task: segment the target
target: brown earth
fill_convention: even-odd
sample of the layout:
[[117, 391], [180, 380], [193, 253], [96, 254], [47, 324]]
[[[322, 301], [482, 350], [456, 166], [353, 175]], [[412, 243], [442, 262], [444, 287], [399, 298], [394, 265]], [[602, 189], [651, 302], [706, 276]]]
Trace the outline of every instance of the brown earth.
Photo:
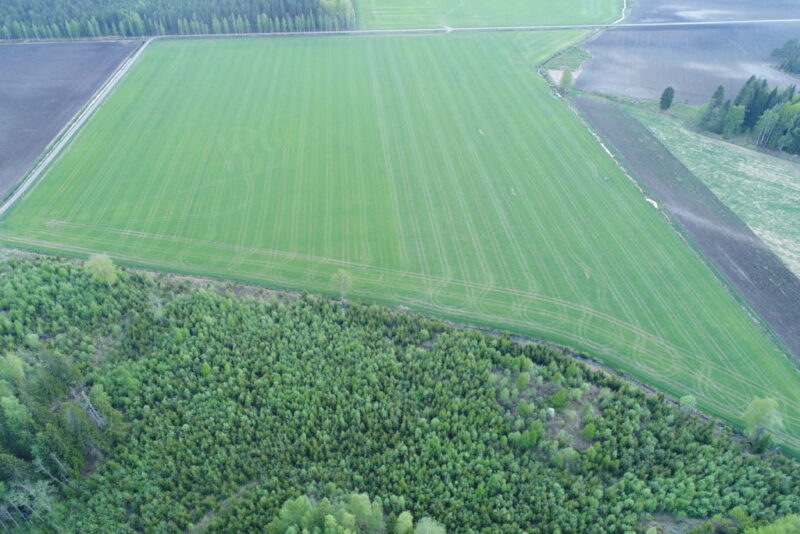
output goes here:
[[58, 133], [82, 107], [125, 58], [137, 48], [139, 41], [97, 42], [14, 44], [0, 45], [0, 109], [0, 198], [6, 195], [23, 176]]

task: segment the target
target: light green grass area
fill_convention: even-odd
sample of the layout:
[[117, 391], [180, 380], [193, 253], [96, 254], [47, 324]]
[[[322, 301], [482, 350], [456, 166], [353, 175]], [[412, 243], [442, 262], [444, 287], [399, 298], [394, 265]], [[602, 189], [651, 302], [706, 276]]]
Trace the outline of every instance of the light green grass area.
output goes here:
[[10, 244], [76, 254], [103, 251], [128, 264], [332, 293], [331, 276], [342, 268], [353, 278], [350, 296], [398, 305], [573, 346], [674, 395], [695, 394], [701, 407], [735, 421], [753, 395], [779, 397], [787, 418], [783, 442], [800, 451], [800, 375], [612, 161], [573, 114], [536, 73], [532, 63], [581, 37], [575, 33], [542, 32], [417, 36], [242, 39], [155, 42], [55, 165], [0, 225], [0, 240]]
[[613, 22], [621, 15], [622, 0], [567, 0], [556, 2], [546, 2], [542, 0], [497, 0], [488, 2], [477, 0], [356, 0], [355, 4], [359, 26], [368, 29], [427, 28], [448, 26], [453, 27], [470, 27], [581, 24]]
[[548, 70], [553, 69], [561, 70], [568, 69], [574, 70], [578, 69], [583, 62], [591, 58], [591, 55], [578, 45], [574, 45], [565, 49], [544, 63], [543, 67]]
[[800, 276], [800, 164], [687, 130], [677, 121], [666, 115], [634, 108], [630, 111], [657, 136], [662, 143], [754, 231], [783, 261], [794, 273]]

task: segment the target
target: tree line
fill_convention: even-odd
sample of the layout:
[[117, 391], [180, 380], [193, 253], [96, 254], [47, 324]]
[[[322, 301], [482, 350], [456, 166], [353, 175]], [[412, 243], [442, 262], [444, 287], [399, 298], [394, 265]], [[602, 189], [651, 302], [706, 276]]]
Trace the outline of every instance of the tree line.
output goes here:
[[751, 76], [733, 100], [725, 98], [724, 87], [720, 86], [716, 89], [709, 102], [700, 113], [698, 124], [701, 129], [728, 137], [743, 136], [760, 147], [800, 155], [800, 95], [796, 94], [795, 86], [770, 88], [767, 80]]
[[259, 33], [350, 29], [355, 27], [355, 16], [352, 0], [223, 0], [211, 2], [203, 0], [82, 0], [78, 2], [69, 0], [6, 0], [0, 3], [0, 39], [63, 39], [83, 37], [134, 37], [164, 35], [223, 34]]
[[752, 405], [745, 418], [754, 422], [753, 439], [745, 439], [698, 418], [687, 400], [680, 408], [552, 348], [451, 327], [437, 320], [376, 305], [310, 295], [269, 292], [222, 283], [203, 284], [117, 268], [104, 256], [85, 263], [33, 257], [0, 262], [0, 444], [2, 450], [0, 526], [44, 532], [191, 532], [202, 526], [210, 533], [331, 531], [546, 533], [640, 531], [662, 515], [703, 520], [705, 531], [742, 532], [800, 512], [800, 465], [770, 448], [764, 436], [780, 407], [768, 402]]

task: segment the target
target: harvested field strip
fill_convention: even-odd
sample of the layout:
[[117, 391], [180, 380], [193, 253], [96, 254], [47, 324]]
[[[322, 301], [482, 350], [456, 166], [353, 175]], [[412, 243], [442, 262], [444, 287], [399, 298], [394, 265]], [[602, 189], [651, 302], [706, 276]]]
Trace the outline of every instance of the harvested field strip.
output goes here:
[[532, 63], [581, 37], [577, 32], [534, 33], [155, 42], [44, 179], [0, 224], [0, 239], [9, 244], [81, 255], [102, 250], [128, 264], [263, 283], [288, 288], [333, 292], [331, 276], [341, 268], [351, 273], [353, 296], [412, 308], [573, 346], [674, 395], [697, 394], [701, 407], [735, 421], [752, 395], [776, 395], [786, 410], [787, 429], [780, 437], [786, 445], [800, 451], [799, 378], [780, 352], [626, 178], [563, 103], [536, 74]]

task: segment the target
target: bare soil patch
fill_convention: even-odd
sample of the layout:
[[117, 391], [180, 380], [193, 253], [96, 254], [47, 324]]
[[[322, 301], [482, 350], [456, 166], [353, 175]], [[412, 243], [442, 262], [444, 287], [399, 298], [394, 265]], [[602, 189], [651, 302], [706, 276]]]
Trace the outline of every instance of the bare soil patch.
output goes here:
[[598, 132], [613, 146], [644, 189], [665, 209], [687, 235], [794, 354], [800, 358], [800, 281], [736, 214], [726, 206], [645, 127], [618, 105], [608, 101], [593, 98], [579, 97], [573, 101]]
[[[666, 86], [675, 87], [675, 101], [695, 104], [706, 103], [718, 85], [724, 85], [729, 96], [733, 96], [751, 75], [767, 78], [774, 85], [787, 85], [797, 83], [798, 79], [772, 68], [771, 51], [786, 41], [800, 36], [800, 26], [796, 23], [780, 24], [753, 24], [737, 26], [708, 26], [635, 29], [618, 28], [602, 32], [583, 46], [593, 57], [585, 62], [581, 74], [575, 78], [575, 87], [584, 90], [623, 95], [635, 98], [658, 98]], [[740, 0], [699, 0], [691, 2], [665, 2], [661, 0], [637, 0], [631, 13], [625, 23], [694, 22], [729, 20], [774, 20], [800, 17], [800, 3], [792, 0], [765, 0], [757, 2], [744, 2]]]
[[115, 42], [92, 42], [0, 45], [0, 71], [4, 74], [0, 79], [0, 197], [5, 195], [22, 177], [52, 140], [129, 54], [134, 51], [139, 42], [132, 41]]
[[625, 23], [672, 22], [693, 22], [731, 20], [773, 19], [796, 18], [800, 15], [800, 5], [794, 0], [763, 0], [756, 2], [750, 2], [739, 0], [693, 0], [664, 2], [664, 0], [636, 0], [633, 4], [633, 10], [626, 18]]

